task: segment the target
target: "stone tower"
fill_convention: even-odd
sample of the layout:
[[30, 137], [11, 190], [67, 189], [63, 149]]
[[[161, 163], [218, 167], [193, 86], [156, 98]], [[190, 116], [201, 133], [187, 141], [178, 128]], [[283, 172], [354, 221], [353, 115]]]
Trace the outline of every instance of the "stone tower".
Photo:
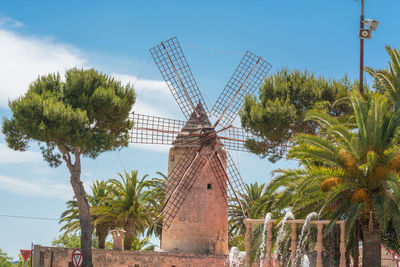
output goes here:
[[[161, 248], [167, 251], [172, 251], [185, 253], [227, 255], [228, 253], [228, 206], [222, 193], [209, 163], [203, 169], [180, 208], [168, 229], [163, 229], [162, 233]], [[175, 165], [187, 149], [189, 144], [198, 139], [198, 137], [189, 137], [186, 135], [178, 135], [169, 152], [169, 157], [168, 174], [170, 174]], [[181, 132], [201, 133], [202, 128], [194, 112]], [[196, 108], [205, 128], [212, 129], [211, 124], [202, 106], [199, 104]], [[225, 153], [221, 153], [225, 162], [226, 158]], [[167, 190], [169, 190], [167, 181]]]

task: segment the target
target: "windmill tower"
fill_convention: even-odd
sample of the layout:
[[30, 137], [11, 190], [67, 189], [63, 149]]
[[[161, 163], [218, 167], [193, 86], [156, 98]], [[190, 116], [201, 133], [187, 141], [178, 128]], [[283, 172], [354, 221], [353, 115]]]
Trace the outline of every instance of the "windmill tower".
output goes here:
[[[162, 249], [169, 251], [177, 251], [187, 253], [227, 255], [228, 251], [228, 219], [227, 194], [226, 189], [220, 190], [217, 179], [209, 164], [206, 164], [200, 172], [197, 179], [189, 190], [186, 198], [172, 220], [168, 229], [163, 228], [161, 244]], [[186, 134], [179, 134], [173, 143], [173, 147], [170, 149], [169, 156], [168, 173], [170, 177], [175, 168], [183, 169], [177, 166], [181, 158], [185, 156], [186, 150], [199, 149], [201, 138], [192, 134], [200, 134], [203, 128], [212, 131], [212, 126], [200, 102], [196, 107], [196, 111], [200, 116], [203, 123], [203, 127], [199, 122], [194, 112], [181, 131]], [[226, 156], [222, 148], [218, 147], [218, 152], [222, 157], [224, 170], [226, 165]], [[210, 152], [211, 147], [200, 154], [206, 158]], [[174, 190], [174, 185], [167, 183], [167, 192]], [[224, 186], [227, 182], [224, 176], [221, 180]], [[193, 144], [198, 141], [199, 144]]]
[[[160, 213], [155, 221], [162, 221], [163, 230], [161, 248], [170, 251], [189, 253], [226, 255], [228, 251], [228, 201], [239, 201], [240, 194], [244, 192], [244, 183], [227, 149], [241, 151], [247, 151], [245, 144], [246, 140], [251, 139], [261, 142], [263, 141], [243, 129], [231, 126], [234, 120], [245, 96], [254, 92], [260, 85], [271, 68], [270, 64], [252, 53], [247, 51], [211, 111], [215, 119], [214, 123], [210, 123], [211, 116], [178, 42], [176, 38], [172, 38], [150, 49], [153, 58], [176, 101], [186, 118], [186, 122], [182, 121], [139, 114], [134, 113], [132, 118], [135, 124], [131, 132], [131, 142], [137, 143], [174, 145], [170, 150], [166, 196]], [[266, 147], [274, 147], [269, 143], [264, 143]]]

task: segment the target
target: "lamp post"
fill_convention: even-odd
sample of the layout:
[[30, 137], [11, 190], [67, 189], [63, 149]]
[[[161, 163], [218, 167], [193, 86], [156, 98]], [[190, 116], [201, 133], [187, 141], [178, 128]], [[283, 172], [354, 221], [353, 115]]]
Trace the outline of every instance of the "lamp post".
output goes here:
[[[372, 39], [372, 31], [375, 31], [379, 23], [378, 21], [371, 19], [364, 19], [364, 0], [361, 0], [361, 6], [360, 27], [359, 31], [360, 47], [360, 66], [359, 91], [362, 96], [364, 91], [363, 84], [363, 79], [364, 59], [364, 39]], [[358, 220], [356, 226], [356, 250], [354, 262], [354, 266], [359, 267], [359, 246], [360, 230], [360, 226]], [[366, 30], [365, 25], [369, 27]]]
[[[359, 86], [359, 90], [361, 95], [363, 95], [363, 77], [364, 59], [364, 38], [360, 38], [360, 75], [359, 82], [360, 80]], [[361, 33], [363, 28], [364, 30], [364, 0], [361, 0], [361, 8], [360, 27], [360, 31]]]
[[[362, 34], [364, 30], [364, 0], [361, 0], [361, 6], [360, 27], [359, 33], [360, 45], [360, 60], [359, 81], [359, 91], [362, 96], [364, 91], [363, 86], [363, 78], [364, 58], [364, 35]], [[359, 240], [360, 236], [359, 227], [359, 223], [357, 220], [356, 225], [356, 241], [355, 239], [356, 246], [354, 262], [354, 266], [357, 267], [359, 266]]]

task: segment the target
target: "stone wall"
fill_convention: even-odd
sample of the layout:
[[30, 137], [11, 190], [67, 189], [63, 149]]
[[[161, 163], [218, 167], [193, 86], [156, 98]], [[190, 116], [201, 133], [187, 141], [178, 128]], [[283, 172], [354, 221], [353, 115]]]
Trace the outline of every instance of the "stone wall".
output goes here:
[[[153, 252], [131, 251], [107, 250], [93, 249], [93, 261], [94, 267], [119, 267], [123, 266], [130, 267], [197, 267], [201, 266], [214, 267], [223, 267], [227, 256], [217, 255], [206, 255], [184, 254], [165, 252]], [[50, 247], [46, 247], [35, 245], [33, 253], [33, 267], [67, 267], [72, 266], [71, 261], [72, 253], [74, 249]]]

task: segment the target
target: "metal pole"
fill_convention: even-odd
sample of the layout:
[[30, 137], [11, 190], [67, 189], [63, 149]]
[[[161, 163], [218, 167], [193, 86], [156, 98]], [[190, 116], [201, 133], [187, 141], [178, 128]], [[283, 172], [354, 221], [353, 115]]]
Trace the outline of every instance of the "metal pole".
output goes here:
[[[360, 38], [360, 86], [359, 90], [361, 95], [363, 95], [364, 90], [363, 89], [363, 77], [364, 59], [364, 39]], [[364, 27], [364, 0], [361, 0], [361, 10], [360, 25], [360, 29], [363, 29]]]

